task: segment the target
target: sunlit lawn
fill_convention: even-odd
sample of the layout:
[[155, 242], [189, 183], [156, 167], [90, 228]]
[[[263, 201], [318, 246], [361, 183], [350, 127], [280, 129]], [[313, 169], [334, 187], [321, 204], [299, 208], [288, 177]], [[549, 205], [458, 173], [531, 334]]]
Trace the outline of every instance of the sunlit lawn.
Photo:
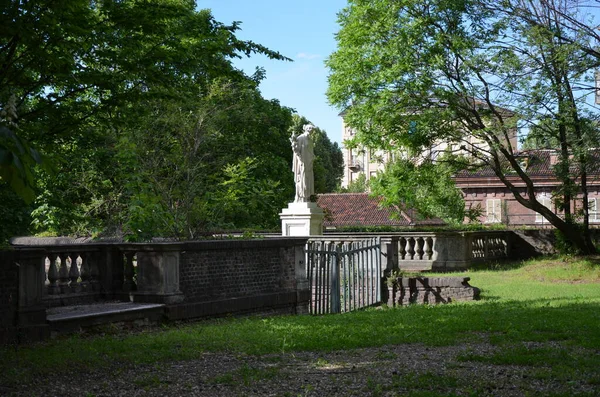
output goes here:
[[600, 354], [582, 360], [565, 358], [566, 353], [546, 350], [523, 351], [521, 342], [532, 341], [544, 342], [558, 341], [568, 349], [592, 349], [600, 352], [600, 267], [597, 260], [579, 260], [558, 258], [492, 266], [491, 270], [474, 270], [459, 274], [471, 277], [471, 284], [483, 290], [481, 301], [434, 306], [412, 306], [393, 309], [378, 308], [341, 315], [313, 316], [288, 316], [268, 318], [233, 318], [198, 322], [193, 324], [168, 326], [131, 334], [120, 332], [94, 336], [74, 336], [25, 347], [11, 347], [0, 350], [0, 382], [26, 378], [36, 373], [111, 366], [115, 363], [154, 363], [167, 360], [183, 360], [197, 358], [204, 352], [236, 352], [248, 354], [288, 353], [298, 351], [326, 351], [418, 342], [432, 346], [487, 341], [502, 347], [504, 352], [492, 357], [464, 356], [464, 360], [487, 360], [493, 362], [551, 360], [574, 367], [573, 371], [584, 371], [590, 368], [600, 368]]

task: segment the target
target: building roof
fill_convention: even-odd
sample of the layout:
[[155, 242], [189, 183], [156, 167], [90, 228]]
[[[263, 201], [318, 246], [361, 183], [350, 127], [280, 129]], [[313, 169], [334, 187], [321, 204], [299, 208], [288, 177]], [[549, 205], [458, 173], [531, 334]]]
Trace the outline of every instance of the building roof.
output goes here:
[[[521, 167], [530, 177], [536, 177], [555, 178], [554, 166], [557, 161], [557, 151], [546, 149], [536, 149], [518, 152], [515, 156]], [[464, 170], [457, 173], [455, 178], [479, 178], [496, 177], [496, 175], [490, 166], [484, 166], [479, 168], [471, 170]], [[588, 173], [595, 175], [599, 173], [600, 157], [600, 151], [595, 150], [590, 152], [591, 156], [591, 163], [594, 165], [588, 169]], [[507, 164], [508, 169], [511, 167]], [[517, 172], [512, 171], [515, 175]], [[511, 175], [510, 171], [507, 175]], [[572, 171], [575, 172], [574, 168]]]
[[444, 225], [443, 221], [439, 219], [417, 220], [417, 213], [413, 210], [402, 211], [397, 208], [380, 207], [381, 198], [370, 198], [368, 193], [331, 193], [327, 194], [322, 194], [318, 196], [317, 204], [326, 211], [326, 216], [324, 222], [324, 228], [351, 226], [392, 226], [403, 227], [433, 225]]

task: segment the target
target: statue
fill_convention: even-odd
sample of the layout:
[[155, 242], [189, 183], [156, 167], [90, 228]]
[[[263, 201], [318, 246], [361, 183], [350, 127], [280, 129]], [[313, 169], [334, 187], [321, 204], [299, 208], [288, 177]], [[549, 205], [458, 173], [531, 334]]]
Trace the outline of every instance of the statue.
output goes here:
[[309, 202], [314, 193], [314, 176], [313, 171], [314, 149], [313, 143], [311, 139], [310, 134], [315, 127], [310, 124], [303, 125], [303, 133], [297, 136], [293, 135], [290, 139], [293, 151], [293, 169], [295, 181], [295, 198], [294, 202]]

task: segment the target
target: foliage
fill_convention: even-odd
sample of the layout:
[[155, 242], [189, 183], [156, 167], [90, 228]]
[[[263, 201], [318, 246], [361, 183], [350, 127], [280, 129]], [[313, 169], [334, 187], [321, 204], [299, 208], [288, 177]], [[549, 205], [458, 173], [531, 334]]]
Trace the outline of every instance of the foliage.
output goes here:
[[383, 197], [382, 204], [388, 206], [399, 206], [405, 209], [415, 209], [418, 215], [426, 219], [438, 217], [450, 224], [461, 224], [469, 214], [465, 209], [465, 205], [462, 193], [454, 184], [452, 177], [454, 170], [447, 163], [441, 162], [436, 163], [428, 161], [418, 165], [409, 160], [398, 159], [387, 164], [384, 172], [379, 174], [376, 178], [371, 180], [371, 188], [372, 194]]
[[[467, 154], [474, 165], [491, 169], [522, 205], [541, 214], [567, 237], [580, 252], [590, 253], [596, 251], [589, 237], [587, 210], [584, 204], [583, 233], [573, 226], [571, 202], [580, 193], [587, 204], [587, 176], [590, 166], [589, 148], [597, 146], [597, 139], [587, 139], [586, 119], [597, 119], [585, 98], [595, 91], [590, 83], [594, 68], [600, 58], [588, 39], [589, 23], [578, 18], [586, 6], [577, 2], [575, 8], [567, 2], [531, 2], [523, 0], [492, 1], [466, 0], [451, 2], [443, 0], [424, 0], [380, 1], [352, 0], [339, 16], [338, 50], [326, 61], [330, 69], [328, 97], [331, 103], [345, 110], [345, 122], [358, 131], [355, 140], [365, 146], [425, 155], [443, 141], [452, 152]], [[563, 189], [559, 192], [566, 221], [542, 205], [537, 198], [538, 191], [527, 173], [519, 165], [516, 141], [517, 129], [532, 128], [554, 119], [556, 127], [548, 130], [559, 143], [560, 166], [555, 171]], [[527, 187], [524, 192], [517, 184]]]
[[0, 201], [2, 204], [0, 207], [0, 223], [2, 227], [0, 230], [0, 246], [1, 246], [12, 237], [27, 235], [30, 231], [30, 209], [28, 205], [24, 203], [22, 198], [17, 195], [12, 189], [10, 189], [5, 185], [0, 185]]
[[[0, 182], [8, 184], [27, 204], [34, 200], [34, 185], [33, 170], [36, 165], [42, 165], [42, 158], [38, 151], [33, 149], [25, 140], [20, 137], [13, 131], [17, 126], [16, 122], [18, 119], [15, 96], [11, 95], [5, 104], [0, 103], [2, 109], [0, 112]], [[44, 165], [48, 171], [47, 161]]]
[[[70, 1], [66, 4], [42, 0], [34, 2], [13, 2], [0, 16], [0, 104], [15, 104], [8, 110], [19, 115], [10, 131], [18, 131], [0, 144], [3, 153], [11, 156], [3, 155], [0, 168], [3, 180], [9, 174], [11, 183], [19, 192], [36, 197], [32, 212], [34, 229], [39, 233], [64, 234], [115, 234], [136, 241], [156, 236], [192, 238], [214, 227], [236, 227], [274, 225], [273, 207], [292, 197], [291, 156], [287, 134], [292, 112], [274, 100], [265, 100], [257, 89], [265, 71], [247, 76], [233, 66], [230, 59], [258, 53], [273, 59], [288, 60], [282, 55], [259, 44], [238, 39], [239, 23], [225, 25], [215, 20], [209, 10], [198, 10], [192, 0], [122, 1]], [[233, 168], [245, 164], [247, 158], [256, 166], [246, 176], [248, 186], [242, 195], [228, 195], [226, 181], [232, 181]], [[38, 153], [51, 154], [56, 172], [51, 174], [32, 166], [39, 163]], [[230, 208], [246, 205], [251, 197], [248, 217], [239, 217]], [[227, 208], [217, 206], [219, 197], [228, 197]], [[5, 168], [7, 158], [15, 167]]]
[[369, 191], [369, 184], [364, 173], [360, 173], [357, 178], [349, 183], [347, 187], [340, 187], [337, 191], [341, 193], [363, 193]]

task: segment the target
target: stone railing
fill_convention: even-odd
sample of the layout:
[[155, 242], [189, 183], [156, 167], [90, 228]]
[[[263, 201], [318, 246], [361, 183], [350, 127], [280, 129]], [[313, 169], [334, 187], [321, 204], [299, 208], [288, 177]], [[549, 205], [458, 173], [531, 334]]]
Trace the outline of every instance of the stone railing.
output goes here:
[[48, 307], [60, 306], [87, 303], [101, 299], [122, 300], [129, 300], [132, 293], [136, 293], [138, 289], [136, 280], [140, 278], [144, 271], [141, 267], [136, 267], [136, 262], [143, 258], [144, 252], [138, 252], [139, 248], [133, 245], [123, 244], [70, 244], [50, 245], [44, 244], [23, 246], [17, 244], [14, 249], [20, 257], [28, 256], [37, 251], [35, 260], [41, 262], [43, 271], [42, 302]]
[[[511, 231], [478, 231], [476, 232], [406, 232], [381, 235], [382, 253], [382, 262], [383, 268], [388, 270], [397, 269], [409, 271], [425, 271], [429, 270], [442, 271], [468, 268], [472, 263], [509, 258], [510, 253]], [[366, 238], [374, 235], [370, 233], [359, 233], [344, 235], [325, 235], [320, 240], [336, 242], [340, 244]]]
[[51, 307], [83, 304], [96, 301], [113, 300], [164, 304], [166, 318], [175, 320], [232, 313], [278, 312], [283, 313], [308, 313], [309, 292], [303, 248], [307, 238], [274, 238], [261, 240], [242, 240], [139, 244], [82, 242], [65, 239], [15, 239], [12, 250], [1, 252], [0, 274], [7, 275], [0, 278], [0, 317], [3, 321], [0, 331], [2, 339], [11, 339], [14, 335], [28, 333], [28, 339], [42, 339], [48, 336], [46, 309]]

